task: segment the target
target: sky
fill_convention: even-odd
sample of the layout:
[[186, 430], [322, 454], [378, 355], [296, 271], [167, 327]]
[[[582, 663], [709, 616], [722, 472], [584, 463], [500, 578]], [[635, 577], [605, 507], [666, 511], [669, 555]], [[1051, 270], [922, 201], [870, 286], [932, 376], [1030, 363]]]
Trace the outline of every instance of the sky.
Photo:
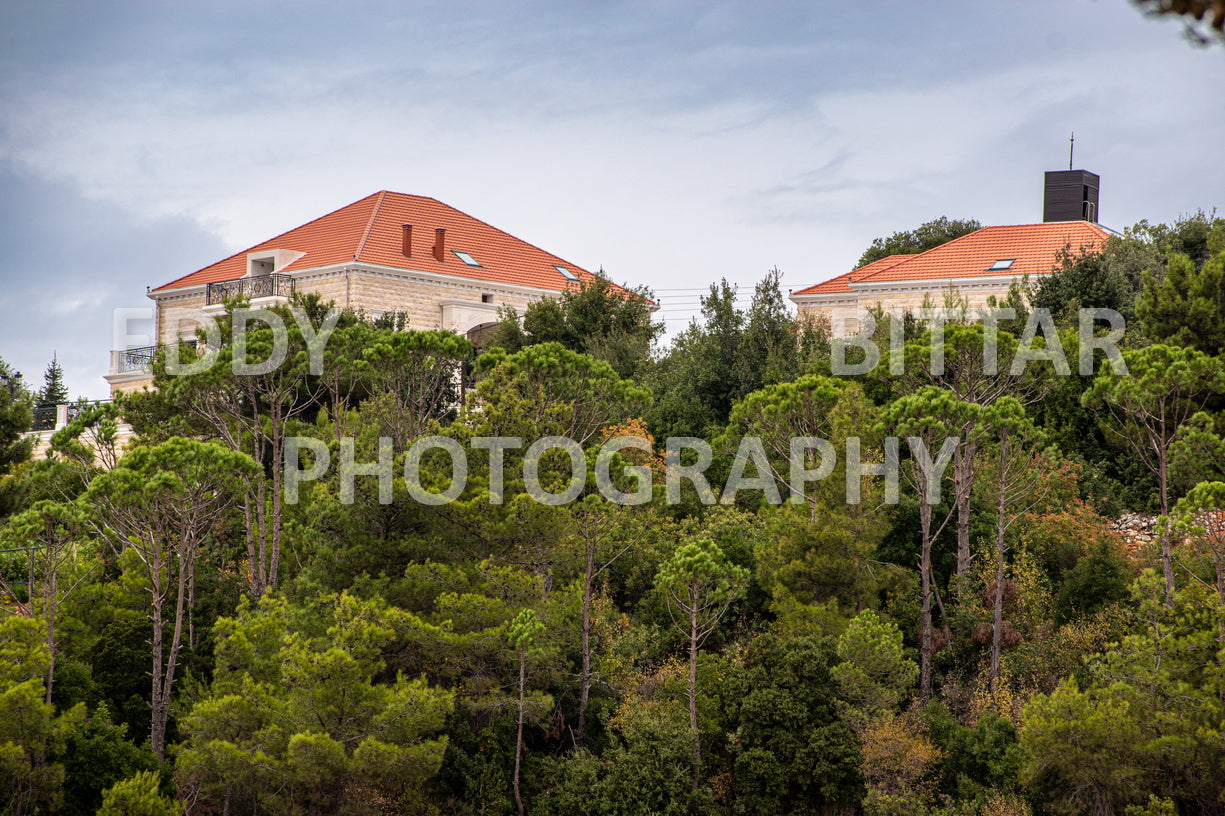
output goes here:
[[798, 289], [848, 271], [872, 240], [944, 215], [998, 225], [1041, 221], [1042, 171], [1068, 168], [1069, 135], [1076, 132], [1075, 166], [1101, 174], [1100, 222], [1118, 231], [1142, 219], [1167, 223], [1200, 210], [1225, 209], [1225, 164], [1213, 149], [1225, 132], [1225, 99], [1219, 92], [1225, 47], [1195, 48], [1173, 20], [1148, 20], [1126, 0], [774, 2], [364, 2], [0, 1], [0, 357], [38, 387], [54, 353], [74, 397], [105, 398], [114, 309], [149, 307], [145, 291], [382, 189], [434, 197], [591, 270], [655, 290], [670, 337], [697, 315], [700, 294], [725, 277], [748, 303], [754, 283], [777, 266], [786, 289]]

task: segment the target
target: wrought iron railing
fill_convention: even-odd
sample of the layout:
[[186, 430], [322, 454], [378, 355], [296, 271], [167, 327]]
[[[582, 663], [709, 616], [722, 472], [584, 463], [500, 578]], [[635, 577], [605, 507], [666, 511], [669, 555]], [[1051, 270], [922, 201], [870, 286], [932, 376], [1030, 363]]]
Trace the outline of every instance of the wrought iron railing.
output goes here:
[[[137, 372], [147, 372], [156, 355], [158, 346], [140, 347], [111, 351], [110, 375]], [[198, 341], [194, 340], [189, 340], [183, 343], [195, 349]], [[169, 347], [176, 350], [175, 346]]]
[[225, 301], [241, 297], [253, 300], [257, 298], [279, 296], [288, 296], [294, 292], [294, 280], [290, 275], [274, 274], [240, 278], [207, 284], [207, 305], [219, 304]]
[[39, 431], [52, 430], [56, 428], [58, 415], [58, 406], [55, 404], [39, 404], [33, 408], [33, 419], [30, 431]]
[[50, 403], [40, 403], [33, 408], [33, 418], [30, 431], [44, 431], [55, 430], [73, 421], [85, 410], [91, 407], [108, 403], [109, 399], [92, 401], [80, 400], [73, 403], [54, 404]]
[[113, 373], [125, 373], [146, 370], [154, 358], [157, 349], [155, 345], [146, 347], [132, 348], [117, 351], [113, 366]]

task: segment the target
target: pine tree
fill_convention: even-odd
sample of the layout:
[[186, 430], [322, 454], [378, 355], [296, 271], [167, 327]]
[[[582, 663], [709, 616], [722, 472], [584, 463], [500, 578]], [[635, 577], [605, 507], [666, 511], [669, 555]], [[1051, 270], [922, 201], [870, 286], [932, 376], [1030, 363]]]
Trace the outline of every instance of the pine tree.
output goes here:
[[57, 355], [53, 351], [53, 359], [44, 373], [44, 387], [38, 392], [37, 401], [41, 404], [50, 404], [55, 405], [67, 403], [69, 399], [69, 393], [64, 381], [63, 369], [58, 362]]

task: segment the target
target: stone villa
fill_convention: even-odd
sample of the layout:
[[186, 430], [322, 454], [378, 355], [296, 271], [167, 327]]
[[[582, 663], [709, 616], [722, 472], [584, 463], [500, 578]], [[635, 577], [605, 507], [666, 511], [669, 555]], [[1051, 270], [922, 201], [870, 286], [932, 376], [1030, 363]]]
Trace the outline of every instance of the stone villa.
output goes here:
[[1055, 270], [1059, 252], [1067, 247], [1073, 252], [1099, 249], [1110, 233], [1097, 224], [1099, 176], [1083, 170], [1047, 172], [1043, 223], [986, 227], [916, 255], [893, 255], [790, 294], [800, 315], [828, 319], [833, 337], [845, 337], [858, 333], [862, 310], [878, 306], [886, 312], [899, 311], [917, 313], [927, 298], [939, 312], [951, 286], [973, 311], [987, 307], [989, 297], [1002, 302], [1012, 284], [1027, 275], [1031, 282]]
[[[150, 291], [154, 306], [155, 342], [168, 345], [194, 340], [200, 316], [222, 312], [225, 300], [242, 295], [255, 306], [286, 302], [293, 291], [317, 293], [340, 306], [376, 316], [392, 311], [406, 313], [410, 329], [439, 329], [471, 334], [495, 322], [498, 308], [506, 305], [522, 312], [529, 303], [556, 296], [593, 278], [593, 273], [432, 198], [381, 191]], [[155, 347], [113, 350], [107, 380], [113, 392], [139, 389], [152, 383], [148, 368]]]

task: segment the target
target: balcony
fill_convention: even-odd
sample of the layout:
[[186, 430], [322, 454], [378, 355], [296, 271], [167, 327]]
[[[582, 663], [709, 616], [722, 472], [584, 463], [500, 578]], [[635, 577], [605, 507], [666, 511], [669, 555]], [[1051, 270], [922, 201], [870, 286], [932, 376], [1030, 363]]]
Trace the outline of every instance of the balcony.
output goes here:
[[[148, 372], [151, 364], [157, 352], [158, 346], [148, 346], [117, 350], [112, 350], [108, 375], [117, 375]], [[185, 341], [184, 345], [195, 348], [197, 344], [196, 340]], [[169, 347], [177, 350], [176, 346]]]
[[120, 374], [147, 370], [155, 355], [157, 349], [155, 345], [146, 347], [132, 348], [124, 350], [112, 350], [111, 356], [110, 374]]
[[254, 301], [259, 298], [278, 297], [287, 297], [294, 292], [294, 279], [288, 275], [275, 273], [235, 279], [207, 284], [206, 306], [219, 305], [225, 301], [240, 298]]
[[74, 403], [58, 404], [42, 403], [33, 408], [33, 418], [31, 432], [48, 431], [58, 430], [76, 419], [84, 409], [97, 405], [101, 405], [109, 402], [109, 400], [100, 400], [96, 401], [79, 401]]

